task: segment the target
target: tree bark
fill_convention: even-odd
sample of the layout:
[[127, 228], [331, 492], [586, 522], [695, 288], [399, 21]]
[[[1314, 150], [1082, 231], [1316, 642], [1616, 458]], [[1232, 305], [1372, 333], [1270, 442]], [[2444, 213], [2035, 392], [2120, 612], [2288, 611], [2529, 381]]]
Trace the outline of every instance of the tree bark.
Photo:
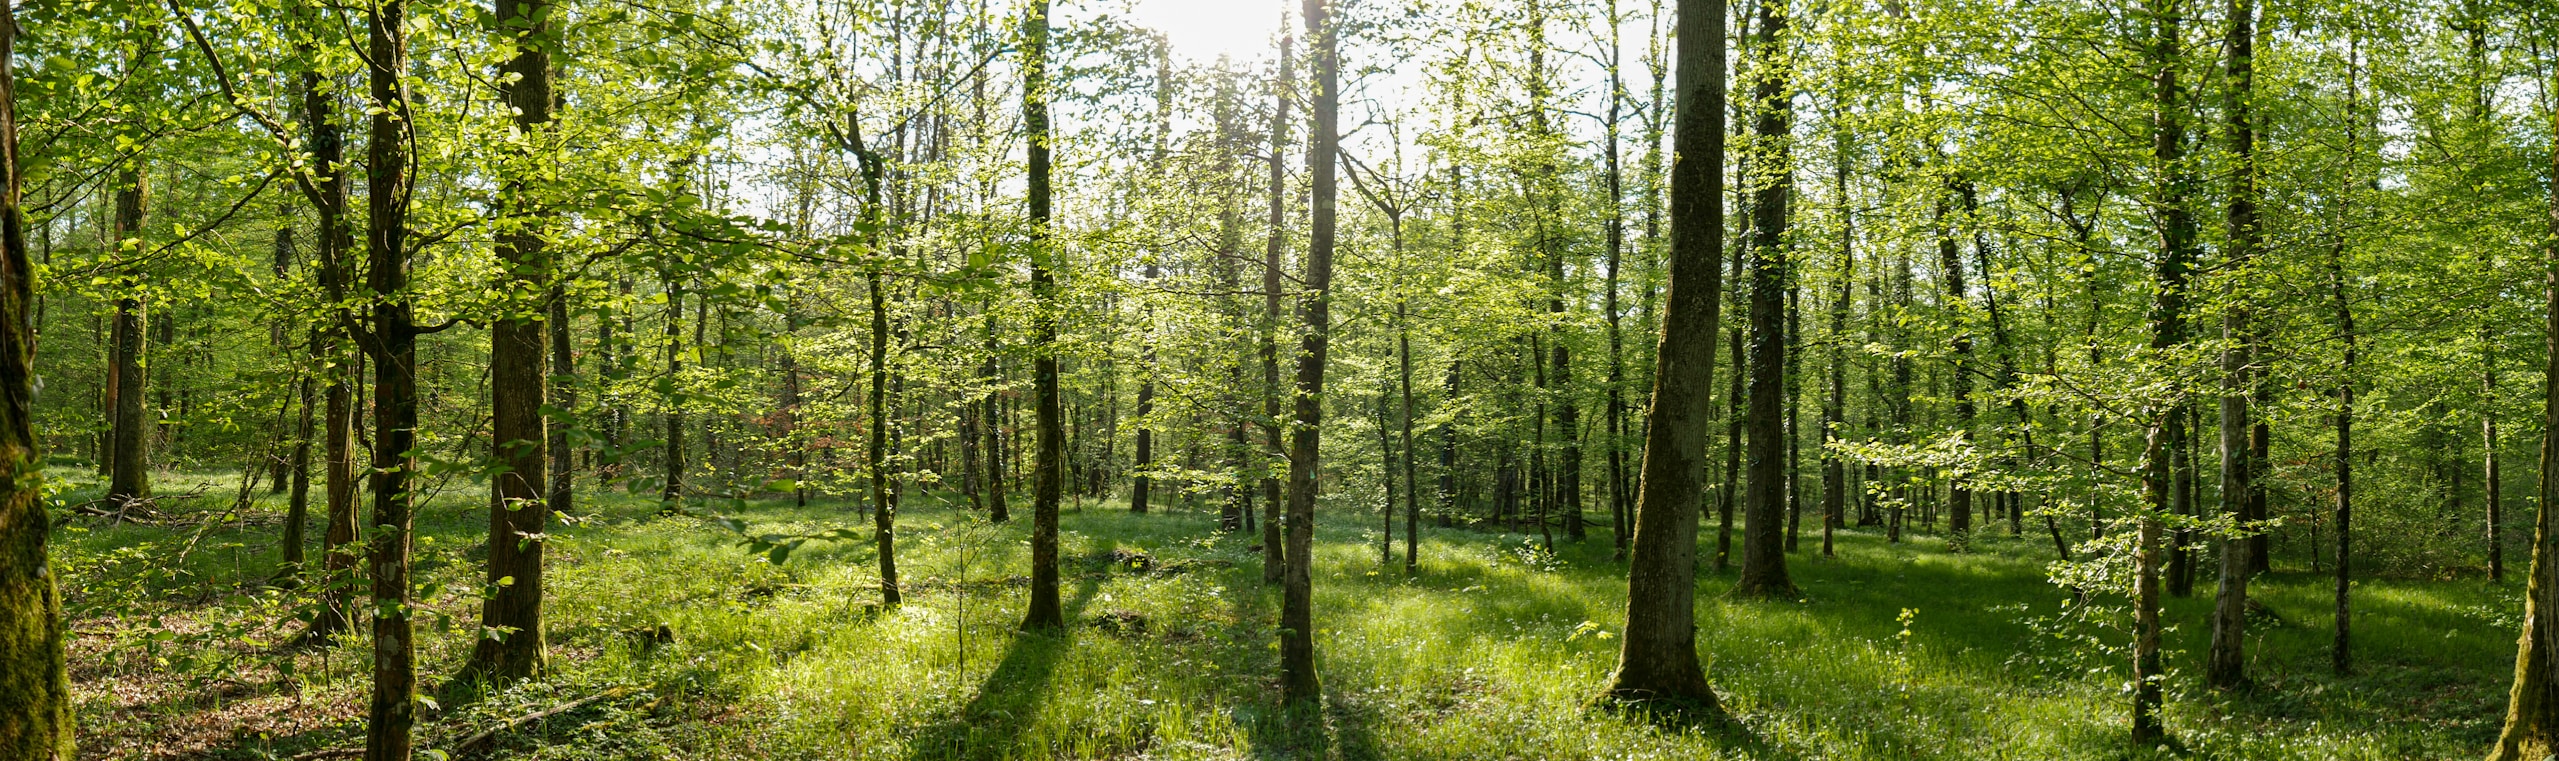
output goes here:
[[[2154, 274], [2157, 297], [2149, 317], [2152, 333], [2149, 349], [2157, 357], [2187, 343], [2186, 304], [2195, 232], [2184, 174], [2186, 132], [2182, 121], [2183, 97], [2177, 74], [2182, 54], [2178, 0], [2151, 0], [2147, 9], [2153, 35], [2147, 53], [2152, 76], [2153, 164], [2161, 178], [2156, 189], [2161, 253]], [[2173, 398], [2151, 401], [2147, 412], [2150, 422], [2140, 468], [2146, 510], [2139, 516], [2135, 564], [2134, 698], [2131, 741], [2135, 748], [2151, 747], [2166, 739], [2160, 712], [2164, 674], [2161, 658], [2160, 582], [2162, 514], [2173, 511], [2176, 462], [2186, 437], [2185, 403]]]
[[1791, 253], [1786, 249], [1792, 188], [1790, 76], [1780, 41], [1789, 24], [1786, 0], [1760, 0], [1755, 88], [1755, 137], [1750, 184], [1755, 197], [1752, 205], [1750, 287], [1749, 392], [1744, 416], [1748, 441], [1742, 569], [1733, 594], [1746, 597], [1790, 598], [1798, 593], [1787, 572], [1784, 553], [1786, 497], [1787, 302]]
[[41, 500], [42, 461], [33, 429], [35, 382], [33, 359], [35, 338], [30, 318], [34, 275], [26, 244], [12, 65], [17, 24], [12, 3], [0, 3], [0, 757], [45, 761], [69, 761], [75, 757], [73, 708], [64, 648], [69, 629], [62, 616], [60, 594], [48, 553], [49, 519]]
[[[549, 304], [520, 297], [491, 323], [491, 458], [502, 468], [493, 475], [495, 496], [490, 512], [486, 582], [489, 586], [482, 613], [482, 634], [462, 675], [504, 683], [531, 677], [544, 666], [547, 649], [542, 617], [544, 544], [549, 514], [549, 434], [542, 410], [548, 401], [547, 354]], [[495, 0], [498, 28], [514, 35], [512, 56], [501, 68], [500, 93], [515, 113], [514, 124], [527, 148], [510, 153], [519, 175], [504, 178], [502, 208], [515, 219], [497, 235], [497, 256], [504, 267], [502, 293], [549, 296], [552, 264], [544, 239], [550, 212], [533, 207], [532, 186], [546, 165], [541, 146], [548, 144], [553, 100], [548, 35], [551, 0]]]
[[1681, 0], [1678, 4], [1675, 150], [1671, 170], [1672, 231], [1668, 301], [1657, 345], [1654, 388], [1649, 407], [1629, 566], [1627, 618], [1619, 660], [1606, 693], [1618, 701], [1684, 704], [1711, 715], [1721, 712], [1697, 658], [1694, 607], [1695, 541], [1711, 434], [1706, 427], [1713, 399], [1713, 367], [1720, 320], [1723, 134], [1719, 122], [1725, 107], [1725, 6], [1721, 0]]
[[1033, 329], [1034, 379], [1039, 435], [1036, 459], [1032, 551], [1033, 570], [1030, 598], [1022, 628], [1029, 630], [1059, 630], [1065, 626], [1058, 588], [1058, 512], [1064, 478], [1064, 420], [1059, 394], [1057, 289], [1052, 269], [1056, 260], [1052, 248], [1050, 95], [1047, 68], [1050, 25], [1048, 0], [1032, 0], [1026, 22], [1024, 105], [1028, 147], [1028, 203], [1032, 229], [1030, 282], [1036, 299]]
[[[2244, 278], [2260, 243], [2252, 98], [2255, 0], [2231, 0], [2225, 49], [2227, 137], [2235, 164], [2227, 206], [2228, 268]], [[2247, 520], [2256, 470], [2250, 440], [2256, 336], [2248, 296], [2237, 293], [2224, 308], [2219, 432], [2222, 512], [2237, 520]], [[2253, 571], [2245, 537], [2224, 537], [2216, 540], [2219, 574], [2206, 672], [2207, 683], [2226, 690], [2247, 684], [2244, 652], [2247, 586]]]
[[[1285, 453], [1281, 430], [1282, 407], [1278, 355], [1279, 337], [1283, 320], [1281, 301], [1281, 259], [1285, 238], [1285, 175], [1282, 163], [1289, 135], [1289, 109], [1294, 93], [1292, 45], [1294, 38], [1284, 31], [1277, 56], [1280, 67], [1269, 143], [1268, 230], [1263, 267], [1264, 316], [1260, 331], [1263, 378], [1264, 427], [1267, 446], [1274, 455]], [[1263, 581], [1270, 585], [1283, 584], [1285, 573], [1282, 482], [1266, 472], [1261, 480], [1265, 512], [1262, 525]]]
[[416, 688], [409, 584], [414, 462], [418, 402], [415, 375], [416, 328], [412, 313], [406, 227], [411, 180], [408, 171], [413, 132], [405, 77], [408, 67], [406, 0], [376, 0], [368, 16], [368, 81], [370, 96], [367, 180], [370, 335], [362, 337], [373, 355], [374, 393], [371, 542], [374, 678], [367, 724], [366, 761], [406, 761], [411, 753]]
[[1295, 373], [1295, 413], [1290, 440], [1286, 526], [1286, 561], [1279, 639], [1283, 698], [1291, 704], [1314, 705], [1322, 701], [1316, 673], [1311, 578], [1313, 525], [1321, 438], [1322, 402], [1330, 334], [1330, 298], [1336, 227], [1336, 182], [1338, 147], [1338, 30], [1331, 19], [1330, 0], [1304, 0], [1304, 27], [1310, 33], [1313, 87], [1307, 164], [1311, 188], [1310, 233], [1304, 269], [1305, 294], [1299, 303], [1303, 326]]
[[[117, 505], [151, 496], [150, 451], [155, 437], [144, 391], [147, 380], [144, 359], [148, 310], [138, 291], [142, 286], [139, 262], [126, 264], [122, 272], [123, 293], [117, 298], [113, 320], [109, 391], [112, 425], [110, 481], [106, 497], [108, 503]], [[147, 204], [147, 181], [137, 156], [128, 157], [119, 174], [115, 193], [114, 238], [119, 258], [139, 257]]]
[[[2559, 752], [2559, 672], [2559, 613], [2559, 510], [2541, 509], [2537, 513], [2524, 600], [2524, 614], [2506, 715], [2499, 737], [2488, 755], [2489, 761], [2534, 761]], [[2549, 148], [2549, 194], [2543, 256], [2545, 332], [2543, 423], [2536, 502], [2544, 506], [2559, 504], [2559, 138]], [[2559, 109], [2543, 115], [2559, 128]]]

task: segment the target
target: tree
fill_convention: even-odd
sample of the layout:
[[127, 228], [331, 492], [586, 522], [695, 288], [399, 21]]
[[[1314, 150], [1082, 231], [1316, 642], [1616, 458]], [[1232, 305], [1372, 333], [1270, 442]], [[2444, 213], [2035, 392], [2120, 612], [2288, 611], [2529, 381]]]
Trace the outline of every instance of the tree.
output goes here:
[[22, 195], [15, 71], [16, 3], [0, 3], [0, 756], [38, 761], [68, 761], [75, 757], [73, 703], [65, 657], [67, 630], [57, 581], [47, 547], [51, 523], [41, 499], [42, 461], [34, 428], [35, 374], [33, 366], [35, 339], [29, 314], [34, 298], [34, 269], [28, 251]]
[[[2538, 510], [2524, 598], [2524, 613], [2505, 719], [2488, 761], [2531, 761], [2559, 752], [2559, 614], [2559, 544], [2559, 510]], [[2559, 504], [2559, 133], [2555, 133], [2547, 150], [2547, 215], [2541, 243], [2545, 353], [2542, 416], [2543, 426], [2537, 494], [2539, 505]], [[2559, 107], [2542, 114], [2552, 125], [2559, 125]]]
[[1023, 628], [1027, 630], [1053, 630], [1065, 627], [1058, 589], [1058, 509], [1062, 490], [1064, 430], [1058, 375], [1058, 293], [1052, 268], [1056, 262], [1051, 226], [1051, 145], [1048, 78], [1049, 4], [1046, 0], [1032, 0], [1024, 22], [1024, 119], [1028, 142], [1028, 202], [1031, 226], [1030, 281], [1036, 302], [1033, 322], [1034, 384], [1039, 432], [1035, 468], [1031, 593]]
[[1330, 304], [1336, 229], [1339, 82], [1338, 31], [1331, 18], [1331, 0], [1304, 0], [1304, 25], [1311, 36], [1310, 52], [1314, 88], [1307, 165], [1311, 180], [1310, 230], [1303, 279], [1306, 291], [1298, 308], [1303, 324], [1295, 371], [1295, 412], [1289, 448], [1283, 604], [1279, 622], [1283, 696], [1288, 703], [1306, 705], [1321, 702], [1320, 685], [1315, 673], [1311, 577], [1314, 515], [1321, 436], [1323, 390], [1331, 327]]
[[549, 436], [543, 410], [549, 400], [549, 326], [557, 291], [545, 282], [554, 276], [544, 238], [548, 213], [532, 193], [544, 166], [552, 115], [550, 0], [496, 0], [495, 15], [500, 28], [511, 35], [514, 52], [501, 69], [500, 92], [513, 111], [519, 149], [512, 153], [505, 191], [509, 226], [497, 236], [498, 255], [506, 270], [502, 292], [517, 295], [491, 323], [491, 457], [500, 469], [494, 473], [486, 581], [489, 585], [480, 623], [484, 632], [462, 674], [505, 682], [528, 678], [541, 668], [547, 655], [543, 623], [543, 551], [550, 513]]
[[1674, 150], [1669, 174], [1671, 187], [1669, 291], [1655, 358], [1655, 381], [1646, 421], [1629, 567], [1627, 618], [1620, 655], [1606, 695], [1620, 702], [1691, 706], [1710, 715], [1721, 712], [1696, 655], [1694, 604], [1695, 544], [1709, 445], [1706, 423], [1710, 416], [1721, 293], [1723, 136], [1720, 115], [1724, 110], [1725, 6], [1721, 0], [1679, 0], [1677, 21]]
[[1754, 197], [1751, 209], [1749, 388], [1746, 411], [1738, 410], [1748, 428], [1748, 464], [1742, 572], [1733, 593], [1747, 597], [1791, 597], [1798, 593], [1786, 570], [1783, 533], [1788, 489], [1786, 411], [1793, 401], [1788, 389], [1788, 291], [1791, 283], [1788, 232], [1793, 169], [1789, 144], [1792, 127], [1791, 65], [1784, 47], [1789, 21], [1785, 0], [1761, 0], [1753, 98], [1755, 115], [1750, 183]]
[[[2231, 154], [2237, 164], [2227, 204], [2228, 268], [2243, 274], [2260, 241], [2256, 193], [2255, 134], [2252, 114], [2255, 0], [2231, 0], [2225, 45], [2226, 75], [2225, 109]], [[2219, 434], [2223, 514], [2245, 520], [2257, 490], [2254, 485], [2255, 456], [2250, 442], [2250, 403], [2258, 385], [2253, 381], [2255, 328], [2250, 325], [2250, 308], [2243, 296], [2224, 306]], [[2247, 588], [2253, 559], [2243, 538], [2225, 536], [2217, 541], [2219, 572], [2206, 677], [2213, 686], [2232, 689], [2246, 683], [2244, 648]]]
[[366, 761], [405, 761], [411, 756], [415, 701], [415, 652], [409, 579], [418, 405], [415, 358], [420, 328], [414, 323], [410, 275], [408, 225], [413, 114], [408, 89], [408, 21], [406, 0], [374, 0], [367, 12], [366, 68], [369, 100], [367, 175], [367, 279], [365, 297], [371, 314], [366, 333], [356, 338], [372, 359], [374, 416], [371, 487], [373, 498], [369, 544], [373, 624], [373, 682], [367, 722]]
[[[2182, 89], [2178, 76], [2182, 55], [2181, 0], [2151, 0], [2146, 9], [2152, 35], [2146, 51], [2152, 86], [2152, 151], [2160, 252], [2154, 272], [2156, 295], [2149, 317], [2151, 335], [2148, 348], [2157, 358], [2187, 343], [2187, 292], [2196, 227], [2188, 207]], [[2131, 739], [2135, 747], [2150, 747], [2166, 738], [2159, 714], [2164, 676], [2161, 658], [2160, 584], [2162, 515], [2174, 513], [2172, 491], [2179, 491], [2174, 465], [2186, 439], [2186, 404], [2173, 398], [2150, 400], [2144, 414], [2148, 424], [2140, 469], [2145, 510], [2138, 519], [2135, 592], [2134, 693]]]

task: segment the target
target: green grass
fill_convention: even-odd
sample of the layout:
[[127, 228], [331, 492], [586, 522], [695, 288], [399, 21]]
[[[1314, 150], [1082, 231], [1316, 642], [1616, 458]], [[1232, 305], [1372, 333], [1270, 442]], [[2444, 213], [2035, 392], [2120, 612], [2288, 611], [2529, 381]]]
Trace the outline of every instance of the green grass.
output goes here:
[[[1960, 556], [1931, 536], [1896, 546], [1862, 531], [1842, 534], [1838, 558], [1819, 557], [1817, 536], [1789, 560], [1804, 600], [1750, 603], [1725, 598], [1731, 577], [1700, 570], [1700, 652], [1738, 727], [1676, 730], [1590, 708], [1613, 663], [1625, 587], [1604, 535], [1544, 556], [1527, 536], [1426, 529], [1417, 577], [1377, 562], [1372, 514], [1332, 513], [1319, 518], [1316, 617], [1325, 706], [1320, 717], [1287, 717], [1276, 700], [1275, 591], [1262, 585], [1252, 537], [1212, 535], [1213, 514], [1177, 509], [1139, 517], [1093, 502], [1064, 515], [1065, 600], [1075, 626], [1057, 637], [1015, 633], [1025, 595], [1027, 521], [991, 528], [930, 499], [912, 499], [900, 519], [905, 605], [881, 610], [870, 544], [808, 545], [774, 567], [701, 520], [656, 518], [646, 500], [596, 495], [551, 543], [553, 670], [545, 679], [435, 713], [421, 733], [438, 748], [509, 718], [613, 689], [611, 696], [499, 738], [493, 757], [541, 759], [1556, 758], [2046, 759], [2127, 757], [2123, 659], [2072, 645], [2054, 634], [2097, 634], [2110, 647], [2122, 637], [2096, 624], [2035, 627], [2069, 597], [2043, 580], [2050, 544], [1993, 531]], [[364, 644], [279, 656], [266, 647], [289, 633], [295, 595], [256, 585], [273, 565], [275, 505], [253, 509], [249, 525], [209, 529], [181, 573], [167, 572], [194, 529], [76, 523], [58, 538], [77, 617], [85, 757], [266, 758], [343, 745], [360, 737]], [[2519, 587], [2374, 579], [2357, 585], [2359, 674], [2328, 674], [2329, 584], [2321, 575], [2280, 573], [2259, 581], [2258, 597], [2280, 617], [2251, 628], [2253, 693], [2224, 697], [2196, 683], [2210, 596], [2170, 600], [2170, 729], [2196, 757], [2243, 759], [2469, 758], [2493, 738], [2511, 663]], [[421, 620], [421, 662], [430, 679], [453, 672], [470, 645], [484, 496], [456, 482], [419, 520], [420, 583], [444, 586]], [[758, 533], [869, 525], [839, 500], [803, 507], [763, 500], [741, 512]], [[1146, 554], [1150, 568], [1106, 560], [1113, 549]]]

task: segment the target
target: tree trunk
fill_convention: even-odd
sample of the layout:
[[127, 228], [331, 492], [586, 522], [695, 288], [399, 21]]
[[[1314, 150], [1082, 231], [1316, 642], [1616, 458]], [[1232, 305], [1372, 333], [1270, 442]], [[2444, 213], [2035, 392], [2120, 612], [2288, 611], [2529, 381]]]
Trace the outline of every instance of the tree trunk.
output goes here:
[[[1264, 317], [1260, 326], [1263, 385], [1264, 427], [1267, 446], [1274, 455], [1285, 453], [1281, 430], [1282, 407], [1278, 357], [1279, 337], [1283, 320], [1281, 301], [1281, 257], [1285, 239], [1285, 176], [1282, 162], [1289, 135], [1289, 107], [1294, 97], [1292, 38], [1284, 32], [1278, 54], [1280, 69], [1269, 142], [1268, 230], [1263, 267]], [[1265, 513], [1262, 527], [1263, 581], [1270, 585], [1282, 585], [1285, 575], [1282, 480], [1267, 473], [1267, 465], [1261, 481]]]
[[1711, 435], [1707, 428], [1713, 396], [1713, 367], [1720, 319], [1723, 137], [1718, 118], [1725, 109], [1725, 7], [1721, 0], [1680, 0], [1677, 21], [1676, 145], [1671, 172], [1672, 236], [1668, 303], [1657, 345], [1654, 389], [1649, 406], [1628, 577], [1627, 618], [1618, 665], [1606, 693], [1618, 701], [1683, 705], [1711, 715], [1721, 712], [1697, 658], [1694, 607], [1696, 533]]
[[[2559, 598], [2559, 510], [2538, 509], [2524, 599], [2524, 614], [2506, 717], [2488, 761], [2534, 761], [2559, 752], [2559, 672]], [[2536, 503], [2545, 506], [2559, 504], [2559, 139], [2553, 139], [2548, 167], [2549, 197], [2544, 243], [2545, 333], [2543, 421]], [[2545, 115], [2554, 127], [2559, 127], [2559, 109]]]
[[[353, 627], [351, 604], [360, 556], [353, 548], [358, 536], [353, 425], [356, 412], [350, 366], [356, 364], [341, 342], [354, 316], [340, 306], [322, 313], [322, 324], [313, 330], [312, 352], [323, 376], [323, 465], [327, 521], [324, 536], [323, 571], [317, 614], [301, 639], [317, 643]], [[308, 69], [301, 74], [302, 113], [308, 158], [313, 169], [310, 183], [317, 220], [317, 274], [324, 296], [332, 304], [346, 304], [352, 277], [348, 255], [354, 244], [345, 220], [349, 203], [342, 133], [326, 76]], [[293, 12], [305, 20], [318, 12], [315, 4], [296, 4]]]
[[1787, 90], [1790, 77], [1779, 42], [1789, 23], [1786, 0], [1761, 0], [1756, 51], [1760, 56], [1753, 98], [1757, 101], [1751, 183], [1755, 198], [1752, 205], [1750, 287], [1749, 389], [1744, 417], [1748, 441], [1742, 569], [1733, 594], [1746, 597], [1790, 598], [1798, 593], [1787, 572], [1784, 553], [1786, 494], [1787, 302], [1791, 253], [1786, 250], [1792, 183], [1791, 154], [1788, 144], [1793, 119]]
[[2335, 392], [2337, 408], [2334, 422], [2335, 528], [2334, 598], [2332, 670], [2341, 676], [2352, 672], [2351, 623], [2351, 574], [2353, 483], [2353, 430], [2358, 347], [2346, 268], [2348, 209], [2346, 198], [2359, 189], [2362, 181], [2351, 168], [2359, 156], [2361, 128], [2359, 36], [2350, 37], [2346, 92], [2348, 121], [2345, 142], [2349, 170], [2337, 208], [2337, 225], [2329, 262], [2336, 335], [2342, 347], [2342, 362]]
[[890, 370], [887, 362], [889, 341], [885, 286], [880, 270], [875, 266], [866, 274], [870, 311], [870, 355], [868, 407], [869, 424], [866, 466], [870, 483], [883, 607], [898, 607], [902, 601], [895, 551], [895, 526], [896, 502], [891, 495], [890, 480], [886, 465], [889, 431], [893, 422], [888, 418], [887, 389]]
[[[2160, 254], [2155, 271], [2157, 298], [2150, 315], [2152, 334], [2149, 348], [2156, 357], [2187, 343], [2186, 304], [2195, 232], [2184, 171], [2183, 93], [2177, 77], [2181, 41], [2180, 20], [2173, 0], [2151, 0], [2148, 9], [2153, 33], [2148, 52], [2154, 87], [2152, 161], [2164, 178], [2158, 189]], [[2160, 583], [2162, 515], [2173, 510], [2177, 489], [2175, 469], [2186, 438], [2186, 404], [2174, 398], [2151, 401], [2147, 413], [2150, 419], [2140, 470], [2147, 509], [2139, 517], [2136, 556], [2134, 695], [2131, 741], [2135, 748], [2150, 748], [2166, 739], [2160, 711], [2164, 674], [2161, 661]]]
[[410, 546], [418, 400], [415, 379], [416, 330], [412, 314], [406, 232], [410, 179], [408, 172], [412, 121], [405, 78], [408, 68], [406, 0], [381, 0], [368, 15], [368, 65], [370, 128], [367, 163], [369, 291], [372, 319], [367, 343], [373, 355], [374, 401], [371, 552], [374, 676], [367, 725], [366, 761], [405, 761], [410, 757], [416, 688], [409, 592]]
[[[487, 678], [500, 684], [531, 677], [544, 665], [546, 646], [542, 615], [544, 545], [550, 511], [547, 476], [549, 434], [541, 409], [548, 403], [547, 354], [549, 305], [520, 297], [490, 324], [491, 458], [503, 468], [492, 476], [496, 491], [490, 515], [486, 580], [489, 586], [478, 639], [463, 678]], [[500, 92], [515, 113], [515, 127], [528, 145], [548, 144], [553, 100], [548, 35], [551, 0], [497, 0], [497, 27], [516, 34], [514, 55], [502, 66]], [[552, 265], [543, 237], [549, 212], [531, 208], [531, 187], [547, 162], [540, 147], [509, 154], [523, 174], [504, 178], [502, 208], [516, 220], [497, 235], [497, 255], [504, 268], [504, 294], [548, 296]]]
[[[1973, 343], [1967, 306], [1968, 294], [1958, 240], [1947, 219], [1948, 205], [1941, 193], [1935, 205], [1936, 227], [1943, 292], [1941, 307], [1947, 314], [1952, 330], [1947, 378], [1953, 408], [1955, 433], [1968, 439], [1972, 436], [1977, 407], [1972, 395], [1972, 365]], [[1973, 492], [1960, 475], [1949, 477], [1947, 507], [1951, 542], [1959, 549], [1967, 546], [1972, 536]]]
[[69, 761], [75, 757], [73, 709], [64, 649], [68, 631], [48, 552], [49, 519], [40, 498], [42, 462], [33, 429], [35, 382], [33, 359], [35, 337], [28, 313], [33, 300], [33, 272], [24, 234], [14, 81], [11, 64], [17, 27], [12, 4], [0, 4], [0, 475], [0, 565], [0, 751], [0, 756], [31, 761]]
[[985, 317], [985, 357], [980, 367], [980, 377], [987, 387], [981, 406], [981, 421], [983, 429], [989, 521], [1000, 524], [1010, 521], [1005, 476], [1006, 449], [1003, 437], [1006, 419], [1002, 414], [1000, 397], [995, 388], [1000, 379], [998, 331], [997, 319], [991, 301], [981, 306], [981, 312]]
[[[112, 452], [107, 502], [117, 505], [151, 495], [150, 452], [154, 437], [144, 394], [147, 308], [137, 291], [142, 287], [139, 262], [128, 264], [121, 273], [124, 293], [117, 298], [113, 320], [109, 396], [112, 401]], [[115, 194], [114, 239], [119, 258], [139, 257], [147, 202], [146, 178], [140, 167], [140, 157], [131, 157], [121, 169]]]
[[1051, 237], [1051, 142], [1047, 64], [1050, 22], [1048, 0], [1032, 0], [1026, 23], [1024, 106], [1028, 146], [1028, 202], [1032, 228], [1030, 280], [1036, 302], [1033, 329], [1034, 380], [1039, 434], [1035, 471], [1031, 592], [1022, 629], [1055, 631], [1065, 626], [1058, 588], [1058, 512], [1064, 479], [1064, 419], [1059, 393], [1058, 346], [1058, 294], [1052, 267], [1056, 264]]
[[660, 514], [670, 514], [681, 507], [685, 489], [686, 427], [684, 408], [686, 401], [682, 392], [683, 358], [681, 327], [685, 289], [681, 279], [671, 271], [661, 271], [660, 276], [666, 290], [667, 303], [662, 338], [662, 346], [668, 393], [663, 400], [663, 441], [661, 445], [661, 463], [663, 471], [660, 495]]
[[[2236, 163], [2227, 208], [2228, 268], [2245, 275], [2259, 244], [2254, 127], [2252, 113], [2254, 0], [2231, 0], [2225, 50], [2227, 91], [2225, 101], [2229, 145]], [[2250, 402], [2255, 390], [2255, 330], [2248, 297], [2238, 294], [2224, 306], [2219, 435], [2222, 511], [2235, 519], [2247, 520], [2251, 498], [2255, 493], [2255, 464], [2249, 436], [2252, 427]], [[2215, 687], [2230, 689], [2247, 684], [2244, 649], [2247, 587], [2252, 570], [2245, 539], [2216, 539], [2219, 573], [2205, 680]]]
[[1312, 120], [1307, 161], [1311, 187], [1310, 233], [1303, 278], [1307, 292], [1300, 304], [1303, 327], [1295, 374], [1295, 411], [1289, 451], [1286, 558], [1279, 640], [1282, 692], [1286, 703], [1314, 706], [1322, 699], [1316, 674], [1311, 579], [1313, 520], [1317, 495], [1324, 381], [1330, 337], [1330, 298], [1336, 227], [1336, 182], [1338, 147], [1338, 30], [1331, 20], [1330, 0], [1305, 0], [1304, 27], [1310, 34], [1313, 71]]
[[1619, 55], [1621, 14], [1613, 3], [1609, 11], [1608, 84], [1604, 151], [1608, 204], [1606, 281], [1603, 307], [1606, 314], [1608, 350], [1604, 444], [1608, 466], [1608, 502], [1615, 561], [1626, 560], [1631, 528], [1627, 508], [1625, 434], [1624, 367], [1620, 296], [1625, 243], [1624, 194], [1622, 181], [1620, 131], [1624, 93]]

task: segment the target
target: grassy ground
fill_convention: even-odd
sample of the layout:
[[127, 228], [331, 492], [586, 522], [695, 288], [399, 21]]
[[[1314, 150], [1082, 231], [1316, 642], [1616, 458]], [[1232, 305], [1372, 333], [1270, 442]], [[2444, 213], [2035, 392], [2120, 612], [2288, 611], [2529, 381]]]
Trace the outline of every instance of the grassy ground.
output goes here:
[[[1016, 634], [1027, 571], [1026, 521], [993, 528], [928, 499], [903, 511], [899, 552], [907, 603], [882, 611], [870, 546], [808, 544], [778, 567], [746, 552], [733, 535], [695, 519], [661, 519], [641, 500], [601, 495], [551, 539], [550, 676], [476, 701], [445, 699], [420, 729], [427, 748], [446, 748], [511, 719], [597, 695], [598, 699], [495, 736], [477, 756], [538, 759], [1348, 758], [1475, 759], [1511, 758], [2024, 759], [2127, 757], [2127, 723], [2114, 617], [2063, 617], [2066, 595], [2043, 580], [2050, 544], [1993, 533], [1959, 555], [1933, 537], [1897, 545], [1851, 530], [1827, 559], [1812, 536], [1790, 564], [1806, 598], [1786, 603], [1726, 600], [1731, 576], [1700, 569], [1700, 651], [1739, 728], [1678, 729], [1650, 726], [1586, 707], [1613, 665], [1624, 587], [1604, 534], [1549, 556], [1523, 535], [1429, 529], [1417, 577], [1378, 564], [1372, 518], [1328, 513], [1318, 534], [1317, 639], [1327, 702], [1320, 721], [1291, 720], [1276, 705], [1275, 591], [1263, 587], [1251, 538], [1212, 535], [1212, 514], [1176, 509], [1142, 517], [1090, 502], [1064, 516], [1065, 605], [1077, 625], [1060, 637]], [[273, 647], [299, 629], [300, 595], [261, 584], [274, 566], [277, 505], [267, 501], [227, 523], [203, 527], [71, 524], [57, 538], [79, 636], [74, 655], [85, 758], [281, 758], [360, 742], [366, 651], [363, 642], [281, 654]], [[2256, 692], [2224, 697], [2196, 685], [2209, 597], [2170, 599], [2170, 728], [2194, 756], [2231, 759], [2470, 758], [2494, 736], [2510, 667], [2520, 589], [2473, 582], [2366, 581], [2357, 587], [2358, 676], [2328, 675], [2328, 582], [2311, 574], [2275, 574], [2255, 587], [2272, 615], [2251, 628]], [[430, 681], [457, 668], [472, 636], [485, 496], [457, 484], [421, 515], [418, 548], [421, 587], [435, 589], [421, 617], [421, 664]], [[760, 533], [869, 525], [840, 500], [751, 502], [740, 514]], [[231, 490], [217, 483], [201, 505], [228, 506]]]

